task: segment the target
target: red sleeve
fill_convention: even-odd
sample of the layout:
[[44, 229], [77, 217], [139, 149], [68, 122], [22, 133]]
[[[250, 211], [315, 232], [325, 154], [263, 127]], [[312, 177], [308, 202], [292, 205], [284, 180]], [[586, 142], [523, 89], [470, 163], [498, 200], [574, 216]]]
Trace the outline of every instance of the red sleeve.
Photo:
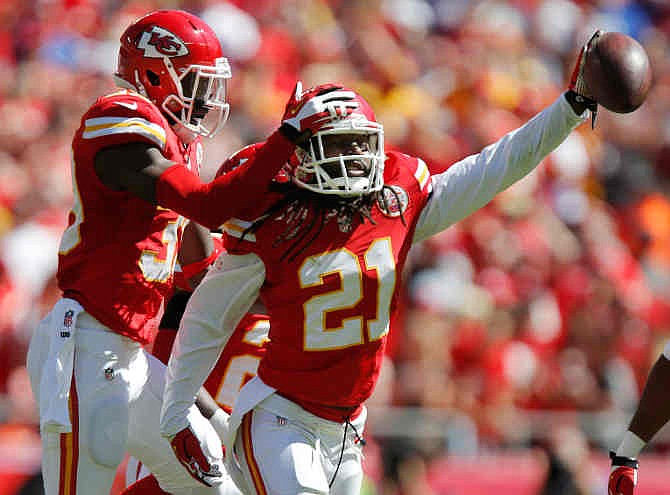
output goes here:
[[181, 165], [175, 165], [169, 168], [159, 177], [156, 187], [156, 197], [158, 204], [212, 229], [217, 228], [227, 220], [240, 214], [267, 192], [269, 184], [277, 173], [289, 159], [296, 146], [278, 131], [271, 135], [267, 141], [247, 164], [219, 177], [207, 184], [200, 182], [199, 178]]
[[167, 329], [161, 329], [157, 334], [152, 346], [152, 354], [158, 359], [165, 364], [167, 364], [169, 359], [173, 344], [176, 338], [177, 330]]

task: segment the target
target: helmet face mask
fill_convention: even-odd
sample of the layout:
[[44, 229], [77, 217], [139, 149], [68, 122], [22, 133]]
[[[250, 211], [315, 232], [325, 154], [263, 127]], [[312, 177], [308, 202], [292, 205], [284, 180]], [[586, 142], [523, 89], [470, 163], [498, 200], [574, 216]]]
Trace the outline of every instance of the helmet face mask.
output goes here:
[[298, 161], [293, 173], [293, 182], [300, 187], [322, 194], [348, 197], [366, 195], [380, 190], [383, 186], [384, 153], [383, 126], [361, 113], [354, 113], [343, 118], [336, 117], [327, 125], [312, 136], [307, 145], [307, 149], [296, 149]]
[[191, 132], [209, 137], [215, 135], [223, 126], [227, 120], [229, 112], [229, 105], [226, 101], [227, 89], [227, 81], [231, 76], [231, 70], [227, 60], [222, 57], [215, 60], [215, 66], [190, 65], [178, 77], [177, 94], [168, 95], [162, 105], [162, 109], [174, 120]]
[[151, 100], [170, 119], [172, 124], [191, 133], [211, 137], [221, 129], [228, 117], [229, 106], [226, 101], [227, 91], [227, 81], [231, 76], [231, 69], [227, 59], [223, 57], [218, 39], [210, 27], [196, 16], [180, 10], [158, 10], [138, 19], [125, 30], [121, 37], [118, 68], [115, 77], [118, 85], [134, 90]]

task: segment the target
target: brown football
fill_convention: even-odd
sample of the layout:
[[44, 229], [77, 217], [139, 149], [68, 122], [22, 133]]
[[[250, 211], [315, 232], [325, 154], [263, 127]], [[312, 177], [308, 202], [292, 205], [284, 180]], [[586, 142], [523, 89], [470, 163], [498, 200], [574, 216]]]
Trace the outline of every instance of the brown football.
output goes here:
[[637, 109], [644, 101], [650, 88], [652, 80], [652, 74], [651, 67], [647, 53], [640, 43], [629, 36], [619, 32], [606, 32], [596, 39], [594, 44], [586, 59], [584, 67], [584, 79], [587, 86], [599, 104], [613, 112], [620, 113], [628, 113]]

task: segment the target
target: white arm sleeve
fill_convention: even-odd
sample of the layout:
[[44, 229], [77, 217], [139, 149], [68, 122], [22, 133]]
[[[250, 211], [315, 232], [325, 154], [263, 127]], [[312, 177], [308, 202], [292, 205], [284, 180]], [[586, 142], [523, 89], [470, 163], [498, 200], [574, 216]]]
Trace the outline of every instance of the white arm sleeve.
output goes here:
[[257, 298], [265, 277], [265, 268], [261, 259], [254, 254], [238, 256], [224, 254], [219, 257], [192, 295], [186, 308], [167, 367], [165, 388], [160, 420], [161, 433], [167, 437], [171, 437], [188, 426], [187, 416], [188, 410], [194, 403], [198, 391], [211, 371], [238, 323]]
[[525, 176], [531, 171], [568, 136], [571, 131], [586, 119], [588, 111], [581, 116], [577, 116], [565, 97], [561, 95], [555, 102], [521, 127], [509, 133], [498, 141], [486, 147], [478, 154], [472, 155], [451, 166], [447, 171], [432, 177], [432, 193], [419, 218], [413, 241], [418, 242], [444, 230], [451, 225], [466, 217], [492, 200], [494, 196]]

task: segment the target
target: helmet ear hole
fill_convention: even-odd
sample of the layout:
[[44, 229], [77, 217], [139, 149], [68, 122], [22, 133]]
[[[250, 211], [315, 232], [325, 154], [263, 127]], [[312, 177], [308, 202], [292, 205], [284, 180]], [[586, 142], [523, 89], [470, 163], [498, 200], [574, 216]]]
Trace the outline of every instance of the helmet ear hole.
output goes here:
[[152, 85], [155, 86], [159, 86], [160, 84], [160, 78], [155, 72], [148, 70], [146, 72], [147, 78]]

